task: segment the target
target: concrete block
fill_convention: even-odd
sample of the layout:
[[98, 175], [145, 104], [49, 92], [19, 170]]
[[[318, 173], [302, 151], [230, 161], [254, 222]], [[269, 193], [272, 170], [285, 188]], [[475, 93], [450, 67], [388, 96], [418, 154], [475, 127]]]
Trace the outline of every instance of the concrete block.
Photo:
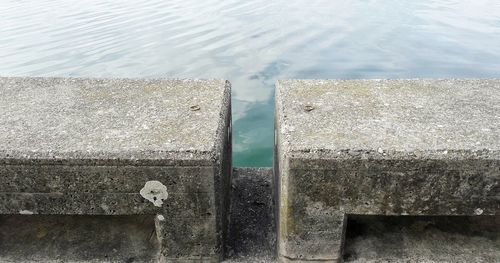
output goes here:
[[231, 137], [230, 84], [225, 80], [134, 79], [19, 78], [0, 78], [0, 214], [53, 215], [151, 215], [155, 222], [158, 241], [161, 245], [157, 260], [172, 262], [218, 262], [223, 254], [223, 238], [226, 234], [231, 165]]
[[500, 80], [289, 80], [276, 82], [276, 129], [275, 174], [276, 194], [279, 200], [278, 211], [278, 253], [281, 262], [294, 261], [341, 262], [346, 216], [354, 215], [499, 215], [500, 208]]

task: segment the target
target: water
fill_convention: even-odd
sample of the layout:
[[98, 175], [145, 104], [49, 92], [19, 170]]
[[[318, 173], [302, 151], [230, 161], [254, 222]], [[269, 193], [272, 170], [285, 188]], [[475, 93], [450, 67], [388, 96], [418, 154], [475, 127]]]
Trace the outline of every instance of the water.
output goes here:
[[384, 1], [368, 0], [226, 0], [143, 0], [139, 1], [97, 0], [78, 1], [58, 0], [0, 0], [0, 75], [122, 77], [170, 77], [225, 78], [233, 83], [234, 165], [239, 166], [271, 166], [273, 138], [273, 88], [275, 80], [285, 78], [403, 78], [426, 77], [500, 77], [500, 0], [388, 0]]

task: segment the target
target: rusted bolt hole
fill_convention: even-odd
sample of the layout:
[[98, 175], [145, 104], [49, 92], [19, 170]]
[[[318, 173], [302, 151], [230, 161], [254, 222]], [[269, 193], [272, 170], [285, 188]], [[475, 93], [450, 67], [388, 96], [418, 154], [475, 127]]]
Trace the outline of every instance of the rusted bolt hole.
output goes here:
[[312, 105], [305, 105], [304, 107], [304, 111], [309, 112], [315, 109], [314, 108]]

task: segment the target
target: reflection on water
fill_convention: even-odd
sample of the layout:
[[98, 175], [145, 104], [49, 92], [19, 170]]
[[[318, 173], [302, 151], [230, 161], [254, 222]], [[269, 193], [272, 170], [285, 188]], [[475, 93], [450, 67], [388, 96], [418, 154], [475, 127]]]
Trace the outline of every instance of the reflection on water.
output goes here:
[[421, 77], [500, 77], [500, 1], [496, 0], [428, 0], [414, 1], [390, 0], [386, 1], [364, 0], [337, 1], [327, 0], [223, 0], [144, 0], [140, 1], [108, 0], [71, 1], [63, 0], [0, 0], [0, 75], [77, 76], [112, 77], [169, 77], [228, 78], [233, 84], [234, 165], [239, 166], [271, 166], [273, 141], [273, 84], [279, 78], [398, 78]]

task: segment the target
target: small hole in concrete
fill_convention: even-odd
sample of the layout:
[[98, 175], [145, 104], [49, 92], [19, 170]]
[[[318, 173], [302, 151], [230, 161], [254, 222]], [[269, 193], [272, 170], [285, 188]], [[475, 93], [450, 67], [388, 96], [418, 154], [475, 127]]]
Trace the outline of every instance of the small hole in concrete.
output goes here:
[[309, 112], [315, 109], [314, 108], [312, 105], [305, 105], [304, 107], [304, 111]]

